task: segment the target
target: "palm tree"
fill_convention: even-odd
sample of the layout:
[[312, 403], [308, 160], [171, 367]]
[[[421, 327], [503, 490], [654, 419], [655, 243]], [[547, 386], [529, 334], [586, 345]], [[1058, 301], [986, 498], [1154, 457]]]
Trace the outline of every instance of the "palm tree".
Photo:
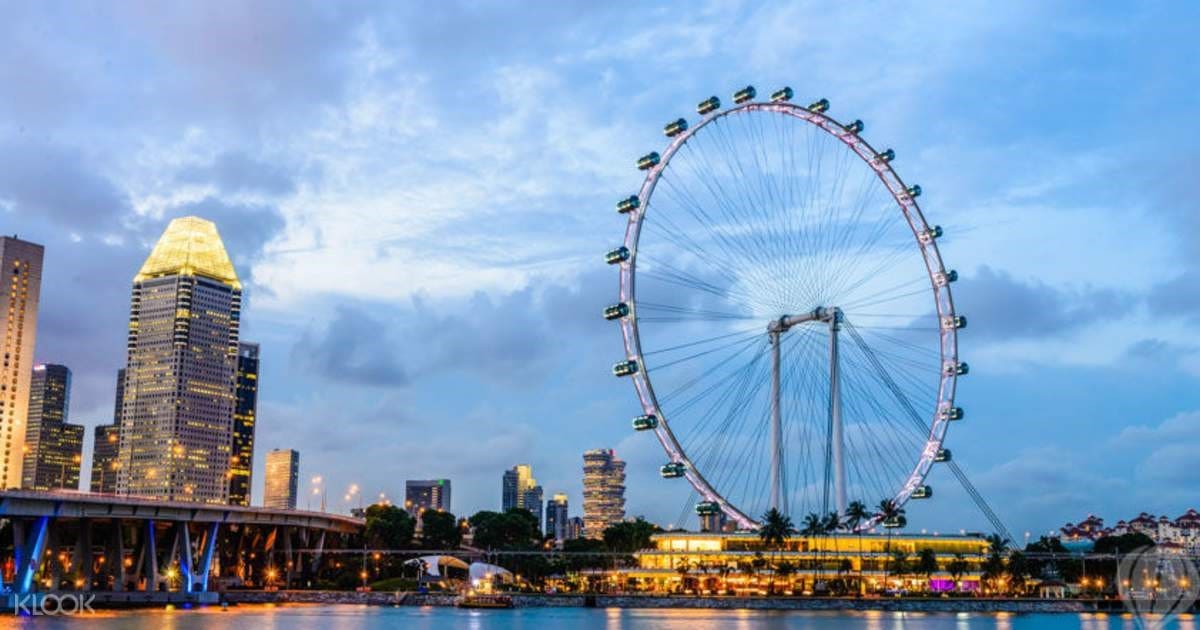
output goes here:
[[[892, 528], [887, 526], [887, 521], [894, 519], [898, 520], [900, 525], [903, 526], [905, 510], [891, 498], [882, 500], [879, 504], [877, 515], [884, 524], [887, 531], [887, 539], [885, 545], [885, 551], [890, 552], [890, 545]], [[888, 567], [885, 563], [884, 579], [885, 587], [887, 582], [888, 572]]]
[[858, 538], [859, 572], [858, 580], [859, 584], [859, 592], [862, 593], [863, 579], [863, 558], [862, 539], [863, 533], [859, 528], [862, 523], [871, 517], [867, 507], [862, 501], [857, 500], [850, 503], [847, 507], [844, 517], [846, 527], [857, 534]]
[[[785, 545], [787, 539], [794, 536], [797, 532], [790, 518], [775, 508], [771, 508], [762, 516], [762, 524], [759, 530], [759, 536], [762, 542], [777, 555], [778, 551]], [[768, 593], [773, 593], [774, 571], [772, 571], [772, 576], [769, 584]]]
[[998, 534], [991, 534], [985, 538], [989, 544], [988, 558], [985, 563], [983, 578], [991, 583], [994, 591], [996, 580], [1004, 574], [1005, 568], [1004, 556], [1009, 546], [1009, 540]]
[[933, 549], [927, 547], [921, 549], [918, 553], [915, 569], [917, 573], [926, 577], [927, 585], [931, 578], [932, 574], [937, 571], [938, 567], [936, 554]]
[[903, 584], [903, 578], [908, 572], [908, 553], [900, 548], [892, 552], [891, 561], [891, 573], [901, 579], [901, 584]]
[[969, 565], [962, 553], [956, 553], [953, 558], [947, 566], [947, 569], [954, 581], [956, 591], [962, 576], [969, 570]]

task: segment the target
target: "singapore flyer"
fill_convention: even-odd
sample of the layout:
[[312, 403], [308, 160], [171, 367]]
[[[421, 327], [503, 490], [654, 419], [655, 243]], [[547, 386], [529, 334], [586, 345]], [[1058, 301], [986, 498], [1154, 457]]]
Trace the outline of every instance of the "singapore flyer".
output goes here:
[[833, 119], [828, 100], [797, 104], [789, 87], [763, 98], [749, 85], [733, 94], [728, 107], [716, 95], [698, 103], [698, 119], [679, 118], [665, 124], [666, 148], [644, 154], [635, 164], [646, 173], [640, 190], [619, 200], [615, 209], [627, 219], [623, 242], [606, 254], [606, 262], [619, 268], [619, 300], [605, 309], [603, 316], [620, 324], [625, 357], [613, 366], [614, 375], [632, 380], [642, 410], [632, 420], [634, 430], [655, 434], [665, 453], [660, 475], [687, 481], [694, 490], [695, 511], [718, 516], [738, 529], [755, 529], [769, 509], [792, 516], [836, 514], [840, 529], [903, 526], [905, 503], [934, 496], [927, 479], [933, 467], [952, 459], [945, 445], [948, 426], [965, 415], [955, 404], [956, 380], [969, 371], [958, 355], [957, 337], [967, 320], [955, 310], [951, 289], [958, 273], [944, 265], [937, 246], [944, 230], [926, 219], [918, 203], [921, 187], [904, 182], [896, 171], [897, 152], [867, 143], [863, 121]]

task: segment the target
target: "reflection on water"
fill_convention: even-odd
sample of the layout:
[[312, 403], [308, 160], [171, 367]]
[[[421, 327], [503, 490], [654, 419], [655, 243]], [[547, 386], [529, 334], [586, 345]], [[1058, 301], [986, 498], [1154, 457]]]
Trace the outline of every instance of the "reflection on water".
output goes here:
[[[286, 606], [240, 606], [224, 611], [214, 607], [191, 610], [102, 611], [88, 618], [90, 628], [129, 628], [137, 630], [275, 630], [295, 629], [372, 630], [401, 627], [417, 630], [452, 627], [476, 630], [527, 630], [562, 627], [571, 630], [618, 630], [626, 628], [651, 628], [669, 630], [739, 629], [866, 630], [1139, 630], [1139, 624], [1131, 615], [1103, 614], [1051, 615], [885, 612], [795, 612], [735, 610], [546, 608], [490, 611], [443, 608], [290, 605]], [[56, 628], [79, 627], [72, 618], [46, 618], [36, 619], [0, 616], [0, 628], [19, 627]], [[1199, 630], [1194, 615], [1185, 615], [1162, 626], [1174, 630]]]

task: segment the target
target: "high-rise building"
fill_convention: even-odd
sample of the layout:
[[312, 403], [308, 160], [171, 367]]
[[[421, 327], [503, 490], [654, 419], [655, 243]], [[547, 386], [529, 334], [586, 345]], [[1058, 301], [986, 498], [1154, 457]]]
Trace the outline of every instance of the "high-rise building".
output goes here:
[[122, 367], [117, 373], [113, 423], [98, 425], [94, 428], [90, 491], [98, 493], [115, 493], [117, 472], [119, 459], [119, 439], [126, 370]]
[[220, 503], [228, 502], [235, 386], [241, 304], [241, 285], [214, 223], [195, 217], [173, 219], [133, 280], [127, 352], [127, 363], [119, 447], [117, 492], [162, 500]]
[[43, 246], [19, 240], [15, 237], [0, 237], [0, 328], [3, 358], [0, 364], [0, 382], [7, 386], [0, 400], [0, 429], [3, 433], [3, 455], [0, 461], [0, 480], [5, 488], [21, 487], [30, 385], [34, 355], [43, 255]]
[[23, 459], [21, 488], [26, 490], [79, 489], [79, 484], [84, 426], [67, 423], [70, 396], [71, 374], [67, 366], [48, 364], [34, 367], [31, 374]]
[[407, 480], [405, 487], [405, 508], [410, 514], [415, 516], [426, 510], [438, 510], [451, 511], [451, 481], [447, 479], [434, 479], [432, 480]]
[[543, 488], [539, 485], [534, 485], [524, 491], [523, 496], [522, 507], [530, 512], [536, 517], [538, 524], [538, 530], [543, 532]]
[[563, 493], [557, 493], [546, 503], [545, 512], [545, 534], [552, 537], [556, 542], [561, 542], [567, 539], [566, 534], [569, 526], [568, 497]]
[[502, 510], [507, 510], [515, 507], [520, 508], [525, 508], [525, 493], [538, 484], [532, 475], [532, 467], [527, 464], [519, 464], [504, 473], [502, 480]]
[[233, 434], [230, 476], [229, 503], [236, 505], [248, 506], [250, 502], [253, 464], [254, 442], [258, 389], [259, 363], [259, 345], [254, 343], [240, 342], [238, 349], [235, 388], [235, 405], [233, 415]]
[[625, 463], [617, 458], [614, 451], [610, 449], [596, 449], [584, 452], [583, 505], [584, 535], [590, 538], [600, 538], [607, 527], [624, 520]]
[[574, 540], [582, 537], [584, 529], [584, 522], [582, 518], [576, 516], [569, 519], [565, 534], [565, 540]]
[[299, 472], [299, 452], [292, 449], [276, 449], [267, 453], [265, 462], [264, 507], [272, 509], [296, 509], [297, 499]]
[[114, 493], [116, 489], [117, 466], [119, 449], [119, 424], [105, 424], [95, 426], [93, 433], [93, 445], [90, 490], [95, 493]]

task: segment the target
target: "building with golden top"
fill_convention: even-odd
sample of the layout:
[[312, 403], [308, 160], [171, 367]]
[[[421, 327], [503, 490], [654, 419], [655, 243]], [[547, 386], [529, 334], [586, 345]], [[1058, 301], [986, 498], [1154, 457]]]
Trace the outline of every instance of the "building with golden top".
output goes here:
[[[613, 590], [751, 595], [764, 594], [768, 588], [779, 594], [797, 594], [836, 589], [833, 584], [840, 584], [845, 592], [873, 592], [892, 590], [973, 592], [979, 589], [980, 579], [990, 546], [986, 539], [977, 535], [909, 535], [845, 534], [789, 537], [780, 548], [765, 544], [756, 533], [662, 533], [652, 536], [652, 548], [636, 553], [637, 567], [606, 572], [602, 576]], [[920, 562], [923, 549], [932, 554], [936, 567], [929, 571]]]
[[21, 487], [30, 385], [34, 356], [43, 255], [44, 251], [41, 245], [19, 240], [15, 237], [0, 237], [0, 343], [0, 380], [5, 386], [0, 392], [0, 440], [3, 444], [3, 451], [0, 457], [0, 474], [5, 488]]
[[117, 493], [164, 500], [221, 503], [228, 502], [235, 385], [242, 287], [214, 223], [195, 217], [185, 217], [172, 220], [133, 281], [119, 447]]

